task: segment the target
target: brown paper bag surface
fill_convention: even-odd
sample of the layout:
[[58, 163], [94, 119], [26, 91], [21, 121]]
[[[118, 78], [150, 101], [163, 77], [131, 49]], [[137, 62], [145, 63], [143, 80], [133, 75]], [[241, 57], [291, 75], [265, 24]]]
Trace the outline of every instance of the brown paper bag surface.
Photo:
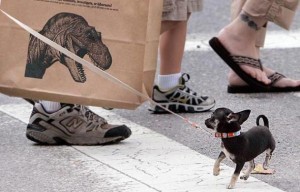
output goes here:
[[[2, 0], [0, 8], [7, 13], [51, 40], [86, 60], [125, 83], [136, 90], [149, 95], [151, 94], [155, 74], [162, 8], [162, 0], [49, 0]], [[0, 92], [8, 95], [33, 99], [40, 99], [70, 103], [107, 107], [133, 109], [143, 103], [144, 99], [127, 90], [121, 85], [117, 84], [82, 66], [82, 65], [31, 35], [0, 12], [0, 26], [1, 30], [0, 37]]]

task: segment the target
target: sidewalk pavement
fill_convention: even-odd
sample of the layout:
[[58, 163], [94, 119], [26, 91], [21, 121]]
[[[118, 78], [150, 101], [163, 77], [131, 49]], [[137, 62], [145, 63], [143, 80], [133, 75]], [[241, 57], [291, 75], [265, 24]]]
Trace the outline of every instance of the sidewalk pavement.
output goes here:
[[[127, 120], [111, 112], [98, 108], [91, 109], [100, 114], [113, 123], [126, 124], [132, 128], [133, 134], [130, 138], [118, 144], [103, 146], [45, 146], [37, 145], [26, 139], [25, 134], [26, 124], [32, 109], [31, 105], [26, 103], [0, 105], [0, 117], [1, 123], [0, 132], [0, 191], [8, 192], [13, 191], [29, 191], [36, 192], [40, 191], [51, 192], [59, 191], [86, 192], [115, 192], [119, 191], [126, 192], [146, 192], [150, 191], [183, 192], [202, 191], [217, 192], [228, 191], [226, 187], [229, 183], [233, 169], [223, 164], [220, 176], [213, 176], [212, 171], [214, 160], [207, 157], [162, 135]], [[247, 181], [238, 180], [236, 188], [229, 191], [248, 192], [269, 192], [279, 192], [280, 190], [254, 178], [250, 177]]]

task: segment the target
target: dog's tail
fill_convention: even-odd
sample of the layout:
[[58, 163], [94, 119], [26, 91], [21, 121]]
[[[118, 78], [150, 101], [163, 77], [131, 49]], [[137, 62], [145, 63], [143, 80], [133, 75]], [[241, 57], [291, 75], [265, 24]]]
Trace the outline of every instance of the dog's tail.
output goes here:
[[258, 127], [260, 125], [259, 122], [262, 117], [264, 124], [264, 126], [265, 126], [269, 128], [269, 123], [268, 118], [264, 115], [259, 115], [256, 120], [256, 123]]

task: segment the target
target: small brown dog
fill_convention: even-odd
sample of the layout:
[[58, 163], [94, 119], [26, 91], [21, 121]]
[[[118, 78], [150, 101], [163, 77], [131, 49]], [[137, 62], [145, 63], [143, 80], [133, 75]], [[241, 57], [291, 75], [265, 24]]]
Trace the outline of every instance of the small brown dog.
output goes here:
[[[227, 188], [229, 189], [234, 188], [236, 182], [245, 163], [249, 161], [249, 166], [245, 174], [239, 178], [246, 180], [248, 179], [251, 172], [255, 168], [254, 160], [257, 156], [266, 151], [266, 157], [263, 165], [264, 169], [267, 169], [273, 152], [275, 148], [275, 141], [269, 129], [269, 123], [267, 118], [263, 115], [258, 116], [256, 120], [256, 126], [246, 132], [241, 132], [241, 124], [247, 120], [250, 114], [251, 110], [246, 110], [236, 113], [226, 108], [218, 108], [212, 113], [211, 117], [205, 120], [205, 125], [209, 128], [215, 130], [215, 136], [222, 138], [222, 151], [216, 161], [214, 166], [213, 173], [216, 177], [220, 172], [220, 165], [221, 161], [227, 157], [237, 164], [233, 175], [229, 184]], [[259, 123], [260, 118], [262, 118], [264, 122], [264, 126], [260, 126]]]

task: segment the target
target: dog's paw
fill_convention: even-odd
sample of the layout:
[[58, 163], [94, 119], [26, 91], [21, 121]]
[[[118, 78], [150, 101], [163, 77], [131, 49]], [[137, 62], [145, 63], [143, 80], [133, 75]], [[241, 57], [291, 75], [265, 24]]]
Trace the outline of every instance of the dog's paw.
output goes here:
[[269, 166], [267, 162], [264, 162], [263, 165], [263, 169], [266, 170], [270, 167]]
[[220, 173], [220, 168], [214, 168], [213, 170], [213, 174], [214, 176], [218, 176]]
[[233, 189], [234, 188], [234, 184], [229, 184], [227, 187], [227, 189]]
[[247, 180], [249, 177], [249, 175], [244, 175], [240, 177], [240, 179], [245, 180]]

